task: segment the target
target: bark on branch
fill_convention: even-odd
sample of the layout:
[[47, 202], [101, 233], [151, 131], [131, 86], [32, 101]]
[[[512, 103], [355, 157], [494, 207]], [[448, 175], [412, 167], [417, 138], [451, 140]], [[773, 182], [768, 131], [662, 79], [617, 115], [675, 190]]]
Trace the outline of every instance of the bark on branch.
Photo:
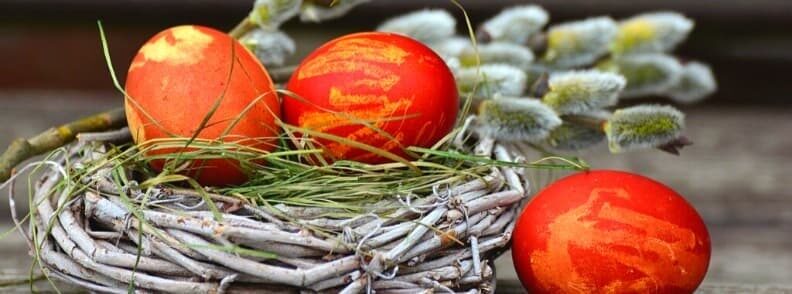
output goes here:
[[0, 155], [0, 183], [5, 182], [12, 174], [14, 167], [29, 158], [49, 152], [67, 144], [74, 140], [77, 134], [83, 132], [97, 132], [121, 127], [126, 123], [124, 109], [122, 108], [118, 108], [99, 113], [59, 126], [51, 128], [31, 138], [19, 138], [13, 141], [2, 155]]

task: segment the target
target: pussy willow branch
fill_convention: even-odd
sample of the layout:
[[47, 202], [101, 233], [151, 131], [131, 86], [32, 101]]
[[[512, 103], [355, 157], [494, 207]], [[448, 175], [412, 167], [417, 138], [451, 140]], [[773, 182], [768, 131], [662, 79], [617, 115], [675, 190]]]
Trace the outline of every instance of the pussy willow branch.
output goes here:
[[123, 107], [110, 110], [92, 115], [63, 125], [51, 128], [31, 138], [19, 138], [13, 141], [2, 155], [0, 155], [0, 182], [4, 182], [10, 177], [15, 166], [32, 157], [49, 152], [73, 141], [78, 133], [103, 131], [122, 127], [126, 121]]

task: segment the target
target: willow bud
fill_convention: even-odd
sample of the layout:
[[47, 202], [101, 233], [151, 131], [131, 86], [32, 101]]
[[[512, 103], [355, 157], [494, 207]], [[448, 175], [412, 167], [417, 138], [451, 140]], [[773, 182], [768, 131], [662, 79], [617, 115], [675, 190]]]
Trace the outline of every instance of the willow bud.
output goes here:
[[589, 65], [608, 53], [609, 47], [615, 36], [618, 28], [615, 22], [609, 17], [597, 17], [583, 20], [570, 22], [557, 25], [550, 27], [547, 34], [547, 49], [543, 59], [545, 63], [557, 68], [570, 68]]
[[494, 41], [509, 42], [519, 44], [525, 44], [530, 37], [538, 32], [547, 24], [549, 17], [546, 11], [540, 7], [535, 5], [527, 5], [523, 6], [518, 6], [505, 9], [495, 16], [483, 23], [478, 33], [482, 37]]
[[619, 31], [611, 48], [614, 55], [619, 55], [641, 53], [656, 53], [667, 52], [673, 49], [686, 38], [694, 27], [693, 21], [678, 13], [672, 12], [656, 12], [654, 13], [641, 14], [621, 22], [619, 26]]
[[426, 9], [409, 13], [389, 19], [380, 25], [377, 29], [377, 31], [398, 33], [406, 35], [425, 43], [429, 43], [443, 40], [451, 37], [455, 34], [456, 20], [447, 11], [440, 9]]
[[548, 107], [537, 100], [529, 98], [499, 98], [485, 100], [479, 105], [478, 120], [478, 131], [484, 136], [493, 138], [504, 141], [523, 141], [538, 142], [545, 139], [551, 131], [562, 123], [561, 119]]
[[504, 64], [513, 66], [526, 71], [530, 66], [534, 59], [532, 51], [526, 47], [510, 43], [498, 42], [479, 45], [477, 51], [470, 47], [466, 47], [461, 53], [459, 58], [463, 66], [475, 66], [477, 60], [482, 64]]
[[669, 106], [647, 105], [641, 105], [632, 107], [616, 110], [610, 118], [605, 123], [604, 128], [608, 141], [609, 148], [611, 152], [616, 153], [637, 149], [657, 147], [670, 142], [679, 137], [681, 132], [684, 127], [684, 116], [681, 112], [674, 108]]
[[625, 77], [627, 81], [626, 87], [622, 95], [623, 98], [629, 98], [650, 95], [661, 95], [666, 93], [669, 89], [677, 84], [682, 76], [682, 66], [676, 58], [663, 54], [641, 54], [639, 55], [631, 55], [605, 61], [598, 65], [596, 69], [617, 73]]
[[678, 83], [668, 90], [668, 94], [674, 101], [687, 104], [698, 102], [715, 92], [717, 85], [712, 71], [708, 65], [698, 62], [690, 62], [684, 65], [682, 72], [682, 76]]
[[509, 96], [520, 96], [525, 90], [527, 77], [525, 72], [513, 66], [500, 64], [488, 64], [483, 65], [478, 68], [463, 68], [457, 71], [455, 76], [460, 93], [472, 94], [483, 97], [492, 97], [496, 95]]
[[625, 78], [617, 74], [592, 70], [575, 71], [552, 74], [549, 80], [549, 92], [543, 96], [543, 102], [555, 110], [558, 114], [581, 114], [586, 113], [614, 105], [617, 103], [619, 95], [624, 88], [626, 83]]

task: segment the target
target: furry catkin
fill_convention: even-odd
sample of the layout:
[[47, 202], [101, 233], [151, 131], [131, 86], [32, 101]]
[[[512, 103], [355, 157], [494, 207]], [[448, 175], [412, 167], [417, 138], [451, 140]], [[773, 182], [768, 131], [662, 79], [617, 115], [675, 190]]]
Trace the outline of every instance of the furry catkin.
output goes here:
[[616, 110], [605, 124], [604, 129], [608, 139], [609, 148], [611, 152], [618, 153], [636, 149], [657, 147], [678, 138], [684, 126], [684, 116], [681, 112], [674, 108], [669, 106], [651, 105], [641, 105], [632, 107]]
[[576, 71], [564, 72], [551, 75], [549, 81], [550, 91], [543, 98], [543, 102], [555, 110], [558, 114], [580, 114], [615, 105], [617, 103], [619, 94], [624, 88], [626, 84], [626, 80], [621, 76], [617, 74], [592, 70], [587, 70], [583, 71]]
[[524, 141], [537, 142], [546, 138], [550, 131], [562, 124], [561, 119], [547, 106], [535, 99], [529, 98], [498, 98], [483, 101], [480, 105], [478, 117], [479, 127], [479, 131], [482, 135], [492, 137], [498, 140], [511, 141]]

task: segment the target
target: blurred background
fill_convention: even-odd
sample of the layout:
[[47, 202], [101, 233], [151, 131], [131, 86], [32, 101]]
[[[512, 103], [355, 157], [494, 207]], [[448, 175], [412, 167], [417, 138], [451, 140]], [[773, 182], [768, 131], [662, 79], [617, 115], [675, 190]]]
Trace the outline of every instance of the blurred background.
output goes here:
[[[696, 21], [696, 27], [690, 38], [676, 52], [708, 63], [713, 67], [720, 90], [706, 102], [690, 106], [679, 106], [687, 115], [688, 134], [696, 144], [685, 149], [679, 157], [652, 150], [617, 156], [608, 154], [605, 145], [580, 154], [596, 168], [624, 169], [645, 174], [675, 188], [697, 208], [709, 226], [713, 241], [713, 257], [706, 283], [756, 285], [763, 287], [792, 285], [792, 193], [792, 96], [792, 0], [632, 0], [550, 0], [528, 1], [462, 0], [474, 25], [510, 5], [532, 3], [542, 5], [551, 14], [551, 23], [591, 16], [610, 15], [617, 19], [641, 12], [660, 10], [679, 11]], [[0, 8], [0, 146], [6, 146], [13, 138], [33, 135], [53, 125], [73, 120], [81, 116], [122, 105], [123, 96], [114, 90], [101, 50], [96, 21], [102, 20], [107, 34], [111, 54], [122, 83], [131, 58], [145, 40], [166, 27], [189, 23], [229, 30], [250, 11], [252, 0], [178, 0], [166, 1], [144, 0], [1, 0]], [[459, 18], [460, 31], [464, 30], [461, 12], [448, 0], [378, 0], [358, 7], [344, 18], [317, 25], [292, 21], [284, 27], [297, 41], [298, 53], [290, 63], [294, 63], [321, 43], [344, 33], [372, 29], [387, 17], [425, 7], [445, 7]], [[13, 233], [0, 240], [0, 284], [20, 274], [26, 277], [29, 263], [24, 243]], [[499, 271], [500, 279], [515, 278], [509, 259], [501, 259]], [[0, 226], [5, 233], [11, 226], [8, 208], [5, 204], [0, 210]], [[21, 193], [17, 201], [25, 202]]]

